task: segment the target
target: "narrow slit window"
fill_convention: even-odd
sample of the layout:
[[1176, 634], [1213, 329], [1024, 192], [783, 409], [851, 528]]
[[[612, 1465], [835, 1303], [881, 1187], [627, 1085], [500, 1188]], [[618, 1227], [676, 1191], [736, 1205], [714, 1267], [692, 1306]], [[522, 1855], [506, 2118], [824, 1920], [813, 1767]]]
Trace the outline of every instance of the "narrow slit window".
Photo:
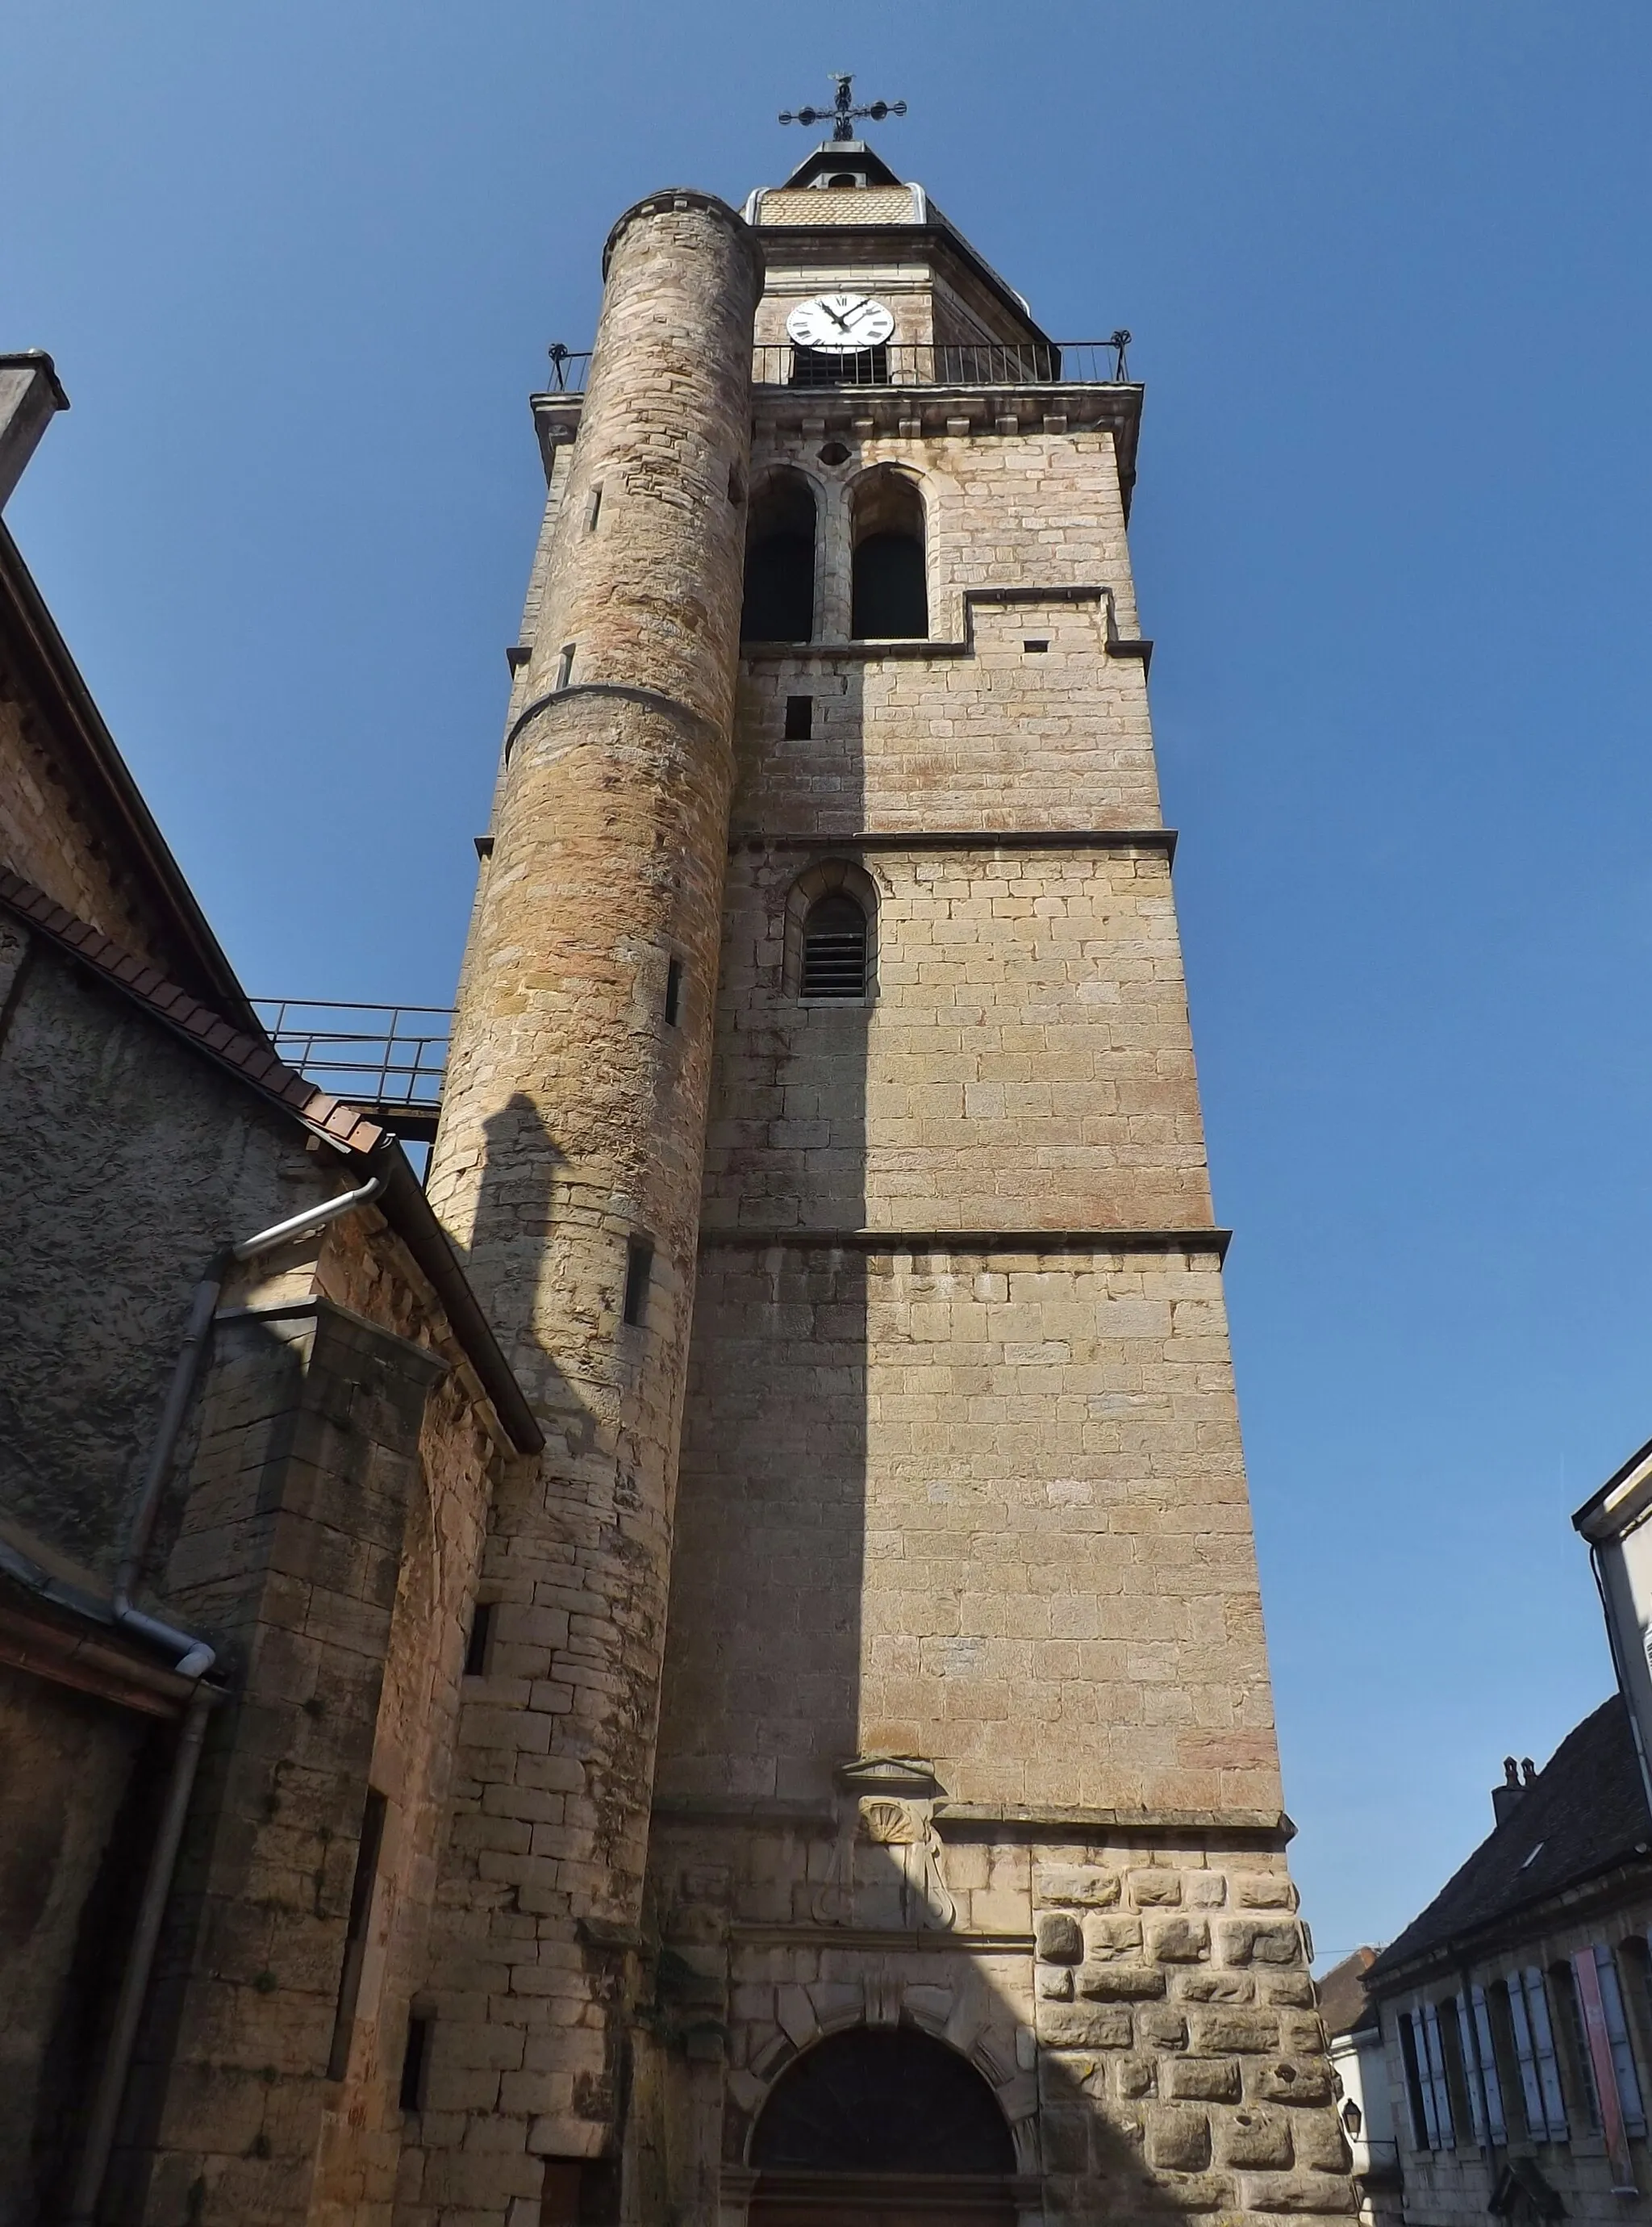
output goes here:
[[603, 496], [603, 487], [599, 484], [593, 489], [590, 501], [587, 520], [587, 532], [593, 532], [596, 529], [600, 515]]
[[345, 1952], [341, 1974], [328, 2075], [334, 2081], [343, 2078], [348, 2069], [351, 2035], [359, 2001], [373, 1899], [381, 1850], [387, 1805], [386, 1797], [376, 1790], [369, 1789], [366, 1798], [347, 1922]]
[[654, 1254], [653, 1244], [643, 1239], [633, 1239], [628, 1244], [622, 1311], [622, 1323], [630, 1327], [642, 1326], [645, 1319]]
[[571, 684], [576, 647], [572, 642], [564, 646], [560, 653], [555, 680], [554, 687], [556, 692], [565, 690]]
[[811, 739], [813, 733], [813, 698], [809, 695], [788, 695], [785, 705], [784, 738], [788, 740]]
[[837, 893], [821, 898], [809, 911], [803, 928], [800, 990], [805, 999], [860, 1001], [866, 994], [868, 947], [867, 920], [859, 905], [850, 897]]
[[469, 1676], [482, 1676], [486, 1675], [494, 1613], [494, 1604], [479, 1601], [475, 1606], [467, 1643], [463, 1674]]
[[417, 2112], [422, 2109], [424, 2076], [428, 2056], [431, 2022], [428, 2016], [416, 2015], [410, 2017], [399, 2079], [399, 2106], [405, 2112]]
[[681, 960], [673, 958], [668, 963], [663, 1010], [665, 1023], [673, 1027], [679, 1024], [684, 968]]
[[1024, 653], [1031, 654], [1044, 654], [1048, 652], [1049, 645], [1048, 639], [1024, 639]]

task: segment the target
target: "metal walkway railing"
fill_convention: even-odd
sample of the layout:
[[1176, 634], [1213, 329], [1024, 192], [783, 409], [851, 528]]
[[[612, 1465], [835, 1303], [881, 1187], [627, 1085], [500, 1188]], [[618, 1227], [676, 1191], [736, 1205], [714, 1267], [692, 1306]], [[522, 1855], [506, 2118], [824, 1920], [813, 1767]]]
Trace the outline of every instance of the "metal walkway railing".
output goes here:
[[436, 1006], [356, 1004], [338, 1001], [255, 998], [251, 1001], [267, 1030], [277, 1056], [319, 1088], [369, 1113], [398, 1135], [425, 1141], [435, 1134], [449, 1048], [452, 1010]]
[[[822, 350], [785, 343], [756, 345], [753, 353], [753, 382], [765, 387], [959, 386], [966, 388], [1130, 384], [1126, 354], [1132, 335], [1121, 328], [1106, 340], [1006, 343], [976, 341], [928, 344], [894, 342], [866, 349]], [[546, 393], [580, 394], [586, 388], [590, 353], [571, 351], [559, 343], [551, 349], [551, 385]]]

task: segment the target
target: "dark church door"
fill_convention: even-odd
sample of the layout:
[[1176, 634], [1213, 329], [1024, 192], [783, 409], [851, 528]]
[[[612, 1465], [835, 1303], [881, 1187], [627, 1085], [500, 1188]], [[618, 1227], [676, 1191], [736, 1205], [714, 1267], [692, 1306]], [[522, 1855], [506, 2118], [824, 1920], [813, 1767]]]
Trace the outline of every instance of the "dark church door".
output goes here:
[[1014, 2150], [1009, 2130], [985, 2081], [965, 2060], [939, 2042], [909, 2029], [858, 2029], [826, 2039], [795, 2063], [778, 2083], [758, 2122], [751, 2156], [760, 2175], [751, 2204], [751, 2227], [1014, 2227]]

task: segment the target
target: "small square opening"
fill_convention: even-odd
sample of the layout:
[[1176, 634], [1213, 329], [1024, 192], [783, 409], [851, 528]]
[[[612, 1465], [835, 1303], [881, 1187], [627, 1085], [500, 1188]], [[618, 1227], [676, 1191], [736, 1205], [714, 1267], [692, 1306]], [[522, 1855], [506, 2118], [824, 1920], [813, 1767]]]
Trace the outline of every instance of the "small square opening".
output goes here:
[[1048, 652], [1049, 645], [1048, 639], [1024, 639], [1023, 647], [1025, 654], [1043, 654]]

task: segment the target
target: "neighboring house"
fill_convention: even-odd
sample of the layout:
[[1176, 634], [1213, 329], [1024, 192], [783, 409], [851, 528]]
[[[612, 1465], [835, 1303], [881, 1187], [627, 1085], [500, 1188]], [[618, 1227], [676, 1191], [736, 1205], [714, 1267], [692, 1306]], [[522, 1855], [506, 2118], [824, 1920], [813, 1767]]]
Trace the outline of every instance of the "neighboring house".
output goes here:
[[1652, 2158], [1648, 2147], [1648, 2097], [1652, 2095], [1652, 1995], [1649, 1992], [1649, 1926], [1652, 1926], [1652, 1826], [1626, 1706], [1616, 1694], [1574, 1728], [1540, 1772], [1509, 1761], [1494, 1798], [1496, 1828], [1426, 1909], [1373, 1962], [1364, 1983], [1381, 2025], [1403, 2177], [1403, 2218], [1413, 2227], [1436, 2227], [1493, 2214], [1507, 2219], [1619, 2222], [1652, 2218]]
[[1397, 2216], [1400, 2181], [1392, 2104], [1379, 2021], [1369, 1998], [1367, 1978], [1379, 1952], [1363, 1945], [1332, 1968], [1318, 1983], [1319, 2009], [1328, 2035], [1340, 2115], [1349, 2143], [1362, 2218], [1368, 2222]]

